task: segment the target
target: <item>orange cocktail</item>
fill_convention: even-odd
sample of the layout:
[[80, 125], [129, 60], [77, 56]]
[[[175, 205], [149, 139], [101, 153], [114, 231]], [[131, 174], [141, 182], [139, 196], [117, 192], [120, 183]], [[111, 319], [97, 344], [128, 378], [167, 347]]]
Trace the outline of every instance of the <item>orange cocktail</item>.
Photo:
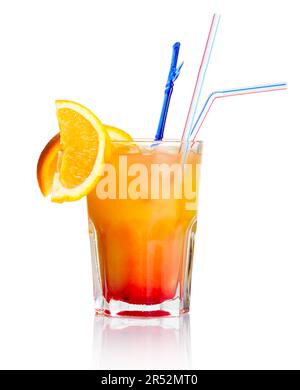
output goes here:
[[189, 311], [191, 276], [197, 209], [198, 178], [200, 169], [202, 144], [197, 142], [133, 140], [129, 134], [117, 128], [103, 124], [93, 112], [81, 104], [65, 100], [57, 100], [56, 109], [60, 132], [50, 140], [40, 155], [37, 168], [37, 178], [43, 196], [51, 195], [51, 200], [58, 203], [76, 201], [86, 196], [87, 200], [92, 257], [95, 305], [97, 313], [115, 316], [129, 315], [150, 316], [177, 315]]
[[163, 141], [156, 145], [151, 141], [136, 141], [132, 142], [113, 142], [111, 158], [97, 186], [88, 194], [87, 198], [92, 254], [96, 308], [97, 312], [115, 315], [173, 315], [188, 311], [194, 236], [196, 228], [198, 177], [201, 158], [201, 143], [197, 142], [192, 145], [183, 145], [178, 141]]

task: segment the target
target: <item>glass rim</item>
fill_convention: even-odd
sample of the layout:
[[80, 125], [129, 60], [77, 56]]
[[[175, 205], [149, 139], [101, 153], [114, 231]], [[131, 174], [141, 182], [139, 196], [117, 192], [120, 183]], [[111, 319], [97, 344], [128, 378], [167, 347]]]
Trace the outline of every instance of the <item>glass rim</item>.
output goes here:
[[134, 138], [131, 140], [111, 140], [112, 143], [130, 143], [134, 142], [139, 143], [147, 143], [158, 144], [162, 144], [166, 143], [166, 144], [170, 143], [183, 144], [190, 144], [203, 145], [203, 141], [197, 140], [192, 140], [186, 141], [188, 140], [174, 139], [170, 138], [170, 139], [157, 140], [157, 141], [152, 138]]

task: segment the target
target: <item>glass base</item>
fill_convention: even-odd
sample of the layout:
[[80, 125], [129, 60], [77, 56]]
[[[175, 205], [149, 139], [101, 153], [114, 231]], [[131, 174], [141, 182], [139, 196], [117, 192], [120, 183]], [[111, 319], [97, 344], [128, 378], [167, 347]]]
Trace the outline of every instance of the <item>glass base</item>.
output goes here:
[[[177, 317], [185, 313], [189, 312], [190, 302], [190, 295], [194, 244], [194, 240], [196, 228], [196, 218], [192, 220], [187, 232], [185, 240], [185, 255], [178, 267], [182, 268], [183, 277], [179, 277], [174, 283], [173, 289], [175, 295], [169, 294], [172, 298], [156, 304], [141, 304], [131, 303], [112, 298], [108, 300], [106, 296], [112, 296], [112, 292], [108, 289], [109, 294], [103, 292], [103, 286], [107, 287], [109, 280], [108, 275], [103, 270], [104, 278], [101, 274], [100, 268], [101, 260], [99, 254], [99, 249], [98, 240], [95, 227], [91, 220], [89, 224], [90, 232], [90, 237], [92, 260], [95, 309], [96, 315], [115, 317]], [[166, 267], [160, 270], [162, 280], [166, 275]], [[156, 298], [152, 297], [154, 302], [161, 301]], [[150, 284], [149, 289], [154, 288]], [[141, 298], [136, 295], [134, 298]], [[142, 298], [138, 300], [144, 302]]]
[[189, 306], [182, 307], [182, 301], [178, 298], [173, 299], [165, 301], [160, 304], [146, 305], [132, 304], [121, 301], [111, 299], [109, 303], [104, 299], [100, 304], [96, 303], [96, 307], [95, 309], [96, 315], [114, 317], [176, 317], [186, 313], [189, 311]]

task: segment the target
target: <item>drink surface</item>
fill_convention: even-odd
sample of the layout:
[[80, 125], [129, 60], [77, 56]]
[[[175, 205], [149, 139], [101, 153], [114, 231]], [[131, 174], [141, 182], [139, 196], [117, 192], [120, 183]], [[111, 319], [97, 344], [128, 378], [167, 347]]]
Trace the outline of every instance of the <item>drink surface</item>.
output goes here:
[[182, 294], [188, 248], [188, 237], [196, 228], [197, 183], [201, 154], [190, 149], [183, 166], [182, 155], [177, 148], [129, 145], [115, 145], [111, 160], [101, 180], [87, 198], [89, 219], [96, 239], [96, 256], [103, 297], [108, 303], [112, 299], [133, 304], [158, 304]]

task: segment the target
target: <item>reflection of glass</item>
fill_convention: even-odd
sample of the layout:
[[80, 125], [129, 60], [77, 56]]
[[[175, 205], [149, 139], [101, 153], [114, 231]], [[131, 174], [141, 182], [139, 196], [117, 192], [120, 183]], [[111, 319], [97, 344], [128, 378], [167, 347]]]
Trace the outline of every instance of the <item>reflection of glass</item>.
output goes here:
[[110, 161], [106, 165], [102, 178], [87, 197], [93, 269], [94, 290], [96, 310], [99, 314], [118, 316], [143, 316], [152, 317], [178, 315], [189, 311], [192, 265], [197, 213], [197, 197], [199, 170], [201, 159], [202, 143], [196, 142], [188, 145], [179, 141], [163, 141], [153, 145], [153, 140], [143, 141], [114, 141], [112, 148], [113, 152]]
[[190, 355], [190, 322], [189, 315], [185, 315], [175, 318], [137, 318], [115, 318], [95, 316], [94, 329], [94, 341], [93, 345], [94, 353], [94, 369], [187, 369], [191, 368]]

